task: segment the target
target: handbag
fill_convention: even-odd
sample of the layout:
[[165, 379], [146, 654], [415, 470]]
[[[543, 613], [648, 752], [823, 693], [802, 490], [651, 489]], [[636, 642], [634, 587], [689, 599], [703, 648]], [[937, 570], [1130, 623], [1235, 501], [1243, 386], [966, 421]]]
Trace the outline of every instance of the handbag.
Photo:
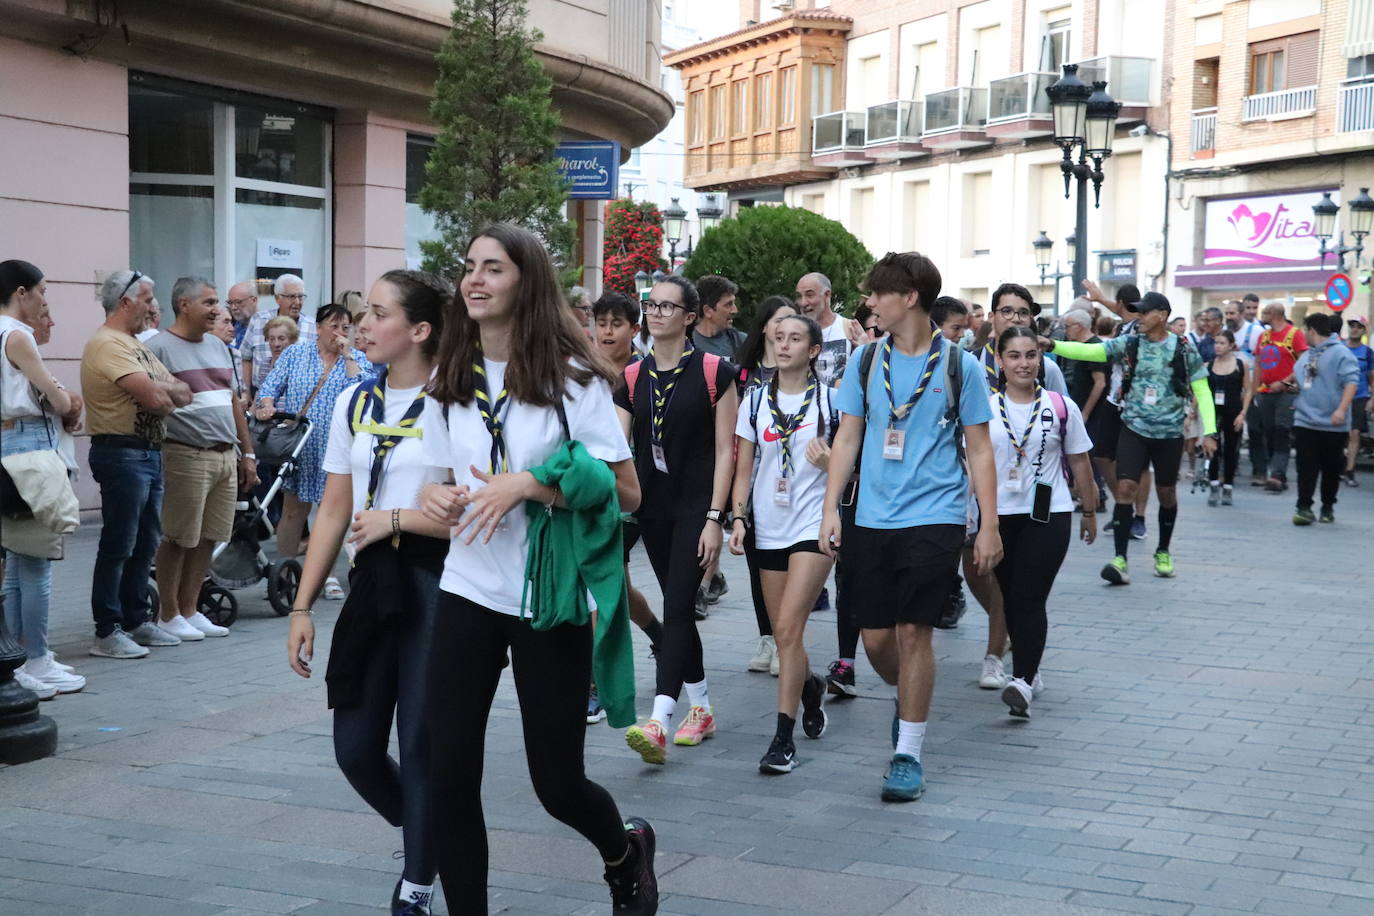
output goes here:
[[306, 399], [298, 413], [279, 412], [270, 419], [263, 420], [251, 415], [248, 419], [250, 437], [254, 443], [254, 450], [259, 464], [280, 465], [291, 457], [300, 440], [302, 431], [307, 424], [306, 413], [331, 373], [322, 372], [319, 380]]

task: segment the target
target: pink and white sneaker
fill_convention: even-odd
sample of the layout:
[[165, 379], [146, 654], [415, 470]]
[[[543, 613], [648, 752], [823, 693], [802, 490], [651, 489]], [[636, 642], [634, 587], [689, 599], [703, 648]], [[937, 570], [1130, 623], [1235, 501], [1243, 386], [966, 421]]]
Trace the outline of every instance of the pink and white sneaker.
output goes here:
[[662, 724], [652, 719], [642, 726], [636, 725], [629, 728], [626, 733], [626, 741], [628, 746], [639, 754], [646, 764], [663, 765], [666, 759], [667, 736]]
[[686, 746], [696, 746], [701, 744], [704, 740], [713, 736], [716, 730], [714, 716], [707, 708], [699, 706], [692, 706], [688, 715], [674, 737], [674, 744]]

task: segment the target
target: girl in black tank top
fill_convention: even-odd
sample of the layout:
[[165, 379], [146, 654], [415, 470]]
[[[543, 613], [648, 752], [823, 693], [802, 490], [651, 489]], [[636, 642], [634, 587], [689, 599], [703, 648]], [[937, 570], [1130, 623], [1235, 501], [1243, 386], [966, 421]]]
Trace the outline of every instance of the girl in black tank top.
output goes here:
[[1220, 447], [1210, 466], [1209, 475], [1211, 487], [1208, 503], [1212, 506], [1232, 504], [1234, 479], [1238, 462], [1241, 434], [1250, 402], [1253, 395], [1251, 374], [1246, 365], [1235, 352], [1235, 340], [1232, 331], [1224, 329], [1213, 337], [1216, 348], [1216, 356], [1208, 366], [1210, 386], [1216, 407], [1218, 436], [1220, 440]]

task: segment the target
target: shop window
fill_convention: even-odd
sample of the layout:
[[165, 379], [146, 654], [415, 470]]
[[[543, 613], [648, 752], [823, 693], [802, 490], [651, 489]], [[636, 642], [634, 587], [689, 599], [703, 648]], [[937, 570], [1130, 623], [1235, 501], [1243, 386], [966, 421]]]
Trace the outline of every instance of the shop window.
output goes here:
[[434, 216], [424, 211], [419, 204], [420, 192], [425, 182], [425, 165], [435, 143], [433, 138], [425, 135], [409, 134], [406, 141], [406, 160], [405, 249], [407, 268], [417, 270], [422, 262], [421, 242], [438, 240], [440, 236]]
[[323, 183], [324, 163], [323, 122], [317, 119], [280, 111], [239, 107], [235, 111], [235, 148], [236, 174], [240, 177], [298, 185], [319, 186]]
[[129, 100], [129, 155], [131, 172], [165, 174], [210, 176], [214, 173], [213, 118], [214, 104], [210, 99], [184, 96], [131, 84]]

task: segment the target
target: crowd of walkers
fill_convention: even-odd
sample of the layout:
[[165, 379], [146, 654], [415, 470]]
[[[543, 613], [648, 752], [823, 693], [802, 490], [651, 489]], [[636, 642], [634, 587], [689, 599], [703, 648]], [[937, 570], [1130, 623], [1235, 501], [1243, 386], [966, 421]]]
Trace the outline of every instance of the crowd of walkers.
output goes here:
[[[3, 398], [5, 619], [28, 655], [19, 681], [45, 697], [82, 689], [86, 680], [54, 656], [45, 641], [53, 561], [76, 524], [74, 431], [90, 433], [89, 471], [100, 487], [102, 525], [91, 591], [95, 655], [119, 659], [228, 633], [197, 608], [215, 544], [229, 540], [237, 503], [277, 470], [257, 466], [249, 420], [304, 414], [318, 432], [287, 471], [276, 550], [305, 557], [286, 638], [290, 669], [311, 678], [317, 599], [343, 599], [324, 674], [339, 768], [362, 798], [402, 833], [405, 860], [391, 900], [393, 914], [428, 914], [437, 877], [454, 912], [487, 911], [488, 849], [481, 793], [486, 725], [503, 669], [513, 672], [533, 789], [547, 812], [588, 839], [603, 859], [615, 913], [656, 912], [655, 831], [586, 775], [584, 723], [609, 722], [646, 764], [661, 766], [717, 733], [699, 624], [726, 586], [718, 567], [723, 550], [745, 557], [760, 643], [747, 668], [777, 676], [776, 727], [760, 737], [760, 774], [785, 775], [804, 762], [795, 733], [820, 740], [831, 723], [825, 702], [857, 696], [857, 646], [894, 694], [890, 758], [877, 790], [886, 802], [915, 801], [927, 788], [921, 756], [937, 678], [933, 630], [958, 625], [964, 582], [988, 615], [988, 642], [978, 684], [999, 693], [1011, 717], [1026, 718], [1043, 689], [1051, 591], [1074, 536], [1091, 545], [1110, 502], [1111, 557], [1101, 577], [1127, 586], [1130, 541], [1146, 538], [1149, 493], [1157, 500], [1154, 575], [1171, 578], [1180, 481], [1191, 474], [1213, 507], [1233, 505], [1243, 437], [1248, 433], [1254, 483], [1271, 494], [1286, 491], [1290, 440], [1297, 453], [1296, 525], [1333, 521], [1340, 484], [1357, 485], [1354, 468], [1374, 377], [1365, 319], [1307, 314], [1300, 329], [1256, 297], [1201, 312], [1185, 334], [1171, 329], [1168, 299], [1124, 285], [1109, 299], [1091, 282], [1059, 322], [1049, 320], [1023, 285], [1003, 283], [984, 307], [942, 295], [939, 268], [920, 253], [889, 253], [870, 268], [852, 318], [839, 313], [830, 280], [818, 272], [799, 277], [792, 295], [763, 298], [749, 334], [733, 327], [738, 289], [727, 277], [662, 277], [640, 302], [619, 293], [565, 296], [545, 247], [528, 231], [497, 223], [471, 240], [458, 289], [429, 273], [396, 270], [311, 312], [301, 277], [276, 278], [271, 308], [260, 306], [255, 282], [235, 284], [222, 302], [209, 279], [183, 276], [170, 289], [172, 324], [150, 334], [161, 314], [152, 278], [133, 270], [113, 273], [100, 289], [106, 320], [84, 349], [79, 396], [56, 382], [38, 354], [53, 328], [41, 270], [21, 260], [0, 263], [0, 394]], [[812, 664], [803, 635], [814, 611], [829, 606], [833, 575], [837, 650], [827, 669]], [[648, 636], [655, 671], [652, 701], [636, 704], [630, 623]], [[657, 609], [629, 581], [630, 552], [642, 543], [662, 597]], [[349, 561], [348, 589], [332, 576], [341, 549]], [[388, 755], [394, 721], [400, 760]], [[158, 607], [149, 602], [155, 560]]]

